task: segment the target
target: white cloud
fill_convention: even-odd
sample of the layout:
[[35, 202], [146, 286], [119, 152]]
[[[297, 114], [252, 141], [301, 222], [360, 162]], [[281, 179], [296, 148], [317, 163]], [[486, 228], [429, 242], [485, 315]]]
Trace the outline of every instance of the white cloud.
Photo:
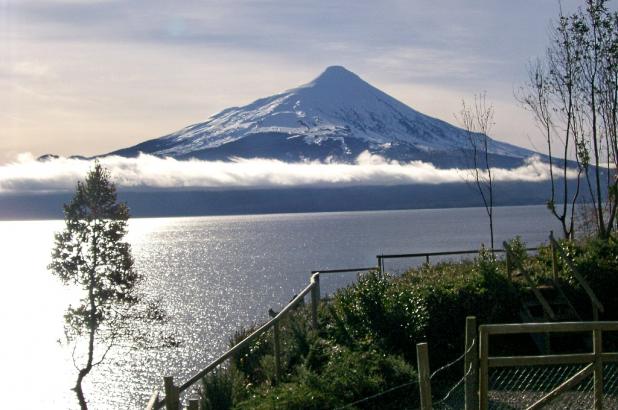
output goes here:
[[36, 61], [20, 61], [13, 64], [12, 71], [16, 75], [20, 76], [37, 77], [46, 77], [51, 75], [51, 71], [49, 66], [45, 64], [40, 63]]
[[[431, 164], [418, 161], [407, 163], [388, 161], [381, 157], [365, 152], [359, 156], [354, 164], [311, 162], [288, 163], [270, 159], [236, 159], [230, 162], [193, 160], [181, 161], [170, 158], [160, 158], [148, 155], [141, 155], [136, 158], [126, 158], [115, 156], [101, 158], [100, 162], [110, 170], [113, 180], [121, 189], [137, 188], [172, 189], [197, 188], [216, 188], [220, 189], [267, 187], [389, 185], [458, 183], [463, 182], [469, 174], [468, 170], [458, 169], [438, 169]], [[13, 162], [0, 166], [0, 193], [67, 191], [73, 190], [76, 182], [84, 177], [92, 165], [91, 161], [78, 159], [60, 158], [42, 162], [36, 160], [31, 154], [22, 154]], [[527, 160], [523, 166], [513, 169], [492, 169], [496, 181], [540, 182], [549, 179], [549, 169], [547, 164], [534, 157]], [[568, 177], [577, 175], [573, 169]]]

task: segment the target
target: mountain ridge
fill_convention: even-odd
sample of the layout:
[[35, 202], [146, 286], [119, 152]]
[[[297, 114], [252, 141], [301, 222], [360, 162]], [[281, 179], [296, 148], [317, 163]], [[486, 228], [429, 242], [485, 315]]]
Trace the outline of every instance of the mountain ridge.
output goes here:
[[[481, 134], [473, 134], [439, 119], [421, 113], [376, 88], [342, 66], [331, 66], [311, 82], [239, 107], [230, 107], [210, 117], [205, 121], [188, 126], [176, 132], [129, 147], [111, 152], [107, 155], [136, 156], [141, 152], [163, 157], [168, 156], [179, 159], [191, 159], [228, 160], [235, 157], [250, 158], [270, 158], [288, 161], [317, 160], [341, 162], [353, 162], [358, 155], [365, 151], [393, 160], [404, 161], [421, 160], [442, 167], [463, 166], [470, 138], [480, 138]], [[495, 164], [510, 168], [521, 165], [523, 159], [538, 153], [490, 138], [489, 151]]]

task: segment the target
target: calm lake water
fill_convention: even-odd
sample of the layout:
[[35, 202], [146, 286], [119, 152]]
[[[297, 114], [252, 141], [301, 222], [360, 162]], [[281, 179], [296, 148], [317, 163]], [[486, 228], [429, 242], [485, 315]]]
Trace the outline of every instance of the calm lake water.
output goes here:
[[[88, 376], [84, 389], [93, 409], [142, 408], [155, 387], [161, 386], [164, 373], [183, 381], [226, 349], [229, 337], [235, 329], [266, 319], [268, 308], [278, 309], [307, 284], [310, 270], [374, 266], [377, 254], [476, 249], [488, 240], [487, 218], [482, 208], [426, 210], [232, 216], [220, 217], [131, 219], [129, 237], [138, 270], [145, 276], [144, 291], [161, 300], [171, 317], [170, 328], [182, 342], [181, 348], [140, 351], [119, 347], [111, 351], [106, 361]], [[69, 390], [74, 384], [76, 373], [71, 360], [71, 349], [58, 343], [63, 337], [63, 312], [77, 294], [63, 286], [47, 271], [54, 232], [62, 229], [63, 221], [0, 222], [0, 269], [3, 281], [0, 291], [0, 318], [2, 325], [0, 344], [0, 380], [4, 409], [64, 409], [77, 407], [73, 392]], [[496, 244], [519, 234], [531, 247], [546, 241], [549, 231], [558, 227], [544, 206], [499, 207], [495, 211]], [[322, 291], [330, 293], [352, 281], [355, 274], [330, 275], [322, 280]], [[387, 270], [402, 270], [402, 265], [387, 264]], [[403, 264], [410, 265], [421, 261], [406, 260]]]

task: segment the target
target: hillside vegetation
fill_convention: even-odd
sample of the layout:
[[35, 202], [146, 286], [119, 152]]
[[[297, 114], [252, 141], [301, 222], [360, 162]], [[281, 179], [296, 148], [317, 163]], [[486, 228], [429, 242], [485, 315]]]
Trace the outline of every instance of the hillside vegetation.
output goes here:
[[[301, 306], [282, 325], [282, 377], [276, 384], [272, 339], [268, 333], [233, 359], [231, 365], [203, 379], [203, 404], [205, 409], [328, 409], [342, 407], [365, 398], [370, 398], [347, 408], [380, 409], [417, 408], [416, 342], [427, 341], [429, 345], [431, 369], [436, 369], [461, 355], [464, 350], [464, 328], [466, 315], [476, 316], [479, 324], [518, 322], [521, 300], [530, 290], [521, 279], [508, 280], [504, 261], [495, 259], [491, 253], [482, 249], [474, 260], [441, 263], [413, 268], [399, 276], [371, 272], [361, 276], [355, 284], [340, 290], [330, 300], [321, 302], [319, 313], [319, 332], [310, 330], [310, 311]], [[615, 320], [618, 312], [618, 299], [614, 294], [618, 286], [618, 243], [614, 240], [606, 241], [592, 240], [583, 244], [565, 246], [568, 256], [605, 305], [603, 320]], [[549, 280], [552, 269], [551, 249], [547, 247], [541, 248], [537, 255], [527, 257], [523, 243], [515, 238], [509, 245], [531, 273], [533, 282], [541, 284]], [[590, 303], [563, 261], [558, 260], [560, 284], [584, 320], [591, 318]], [[536, 347], [527, 336], [512, 337], [496, 342], [505, 353], [536, 353]], [[432, 386], [434, 397], [441, 398], [464, 371], [460, 366], [452, 366]], [[245, 329], [238, 332], [229, 343], [235, 344], [253, 330]], [[396, 388], [374, 400], [369, 397]]]

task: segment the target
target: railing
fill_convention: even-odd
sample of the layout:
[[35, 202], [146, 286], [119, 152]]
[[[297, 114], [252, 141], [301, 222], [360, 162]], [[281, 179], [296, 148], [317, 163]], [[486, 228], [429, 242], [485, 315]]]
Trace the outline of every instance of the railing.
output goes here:
[[[158, 390], [153, 393], [147, 405], [146, 410], [152, 410], [159, 409], [165, 406], [167, 410], [180, 410], [180, 394], [185, 391], [224, 362], [257, 339], [269, 330], [273, 329], [273, 339], [275, 366], [275, 381], [280, 380], [281, 363], [280, 336], [280, 322], [293, 309], [304, 301], [305, 296], [311, 293], [311, 322], [314, 329], [318, 329], [318, 306], [320, 299], [320, 274], [325, 274], [368, 271], [377, 270], [376, 266], [366, 268], [344, 269], [334, 269], [311, 272], [310, 283], [298, 294], [278, 313], [268, 321], [211, 363], [179, 386], [174, 385], [173, 377], [169, 376], [164, 377], [165, 398], [159, 400], [160, 393]], [[198, 408], [198, 401], [194, 399], [189, 399], [189, 409]]]
[[[491, 324], [479, 326], [479, 389], [480, 409], [487, 409], [489, 405], [489, 368], [496, 368], [568, 365], [574, 364], [586, 366], [574, 374], [537, 400], [527, 409], [539, 409], [580, 383], [589, 376], [593, 375], [594, 401], [594, 408], [601, 408], [603, 399], [603, 363], [618, 363], [618, 352], [603, 352], [602, 332], [618, 331], [618, 322], [564, 322], [560, 323]], [[490, 356], [489, 337], [493, 335], [509, 335], [527, 333], [551, 333], [554, 332], [592, 332], [592, 352], [586, 353], [558, 354], [534, 356]]]
[[[474, 254], [478, 254], [480, 250], [463, 250], [459, 251], [431, 252], [418, 253], [402, 254], [384, 254], [376, 255], [380, 272], [384, 272], [384, 261], [387, 259], [414, 258], [425, 258], [425, 263], [430, 263], [430, 257], [442, 256], [465, 255]], [[494, 249], [492, 253], [505, 253], [507, 249]], [[537, 251], [540, 249], [537, 247], [530, 248], [526, 248], [525, 251]]]

